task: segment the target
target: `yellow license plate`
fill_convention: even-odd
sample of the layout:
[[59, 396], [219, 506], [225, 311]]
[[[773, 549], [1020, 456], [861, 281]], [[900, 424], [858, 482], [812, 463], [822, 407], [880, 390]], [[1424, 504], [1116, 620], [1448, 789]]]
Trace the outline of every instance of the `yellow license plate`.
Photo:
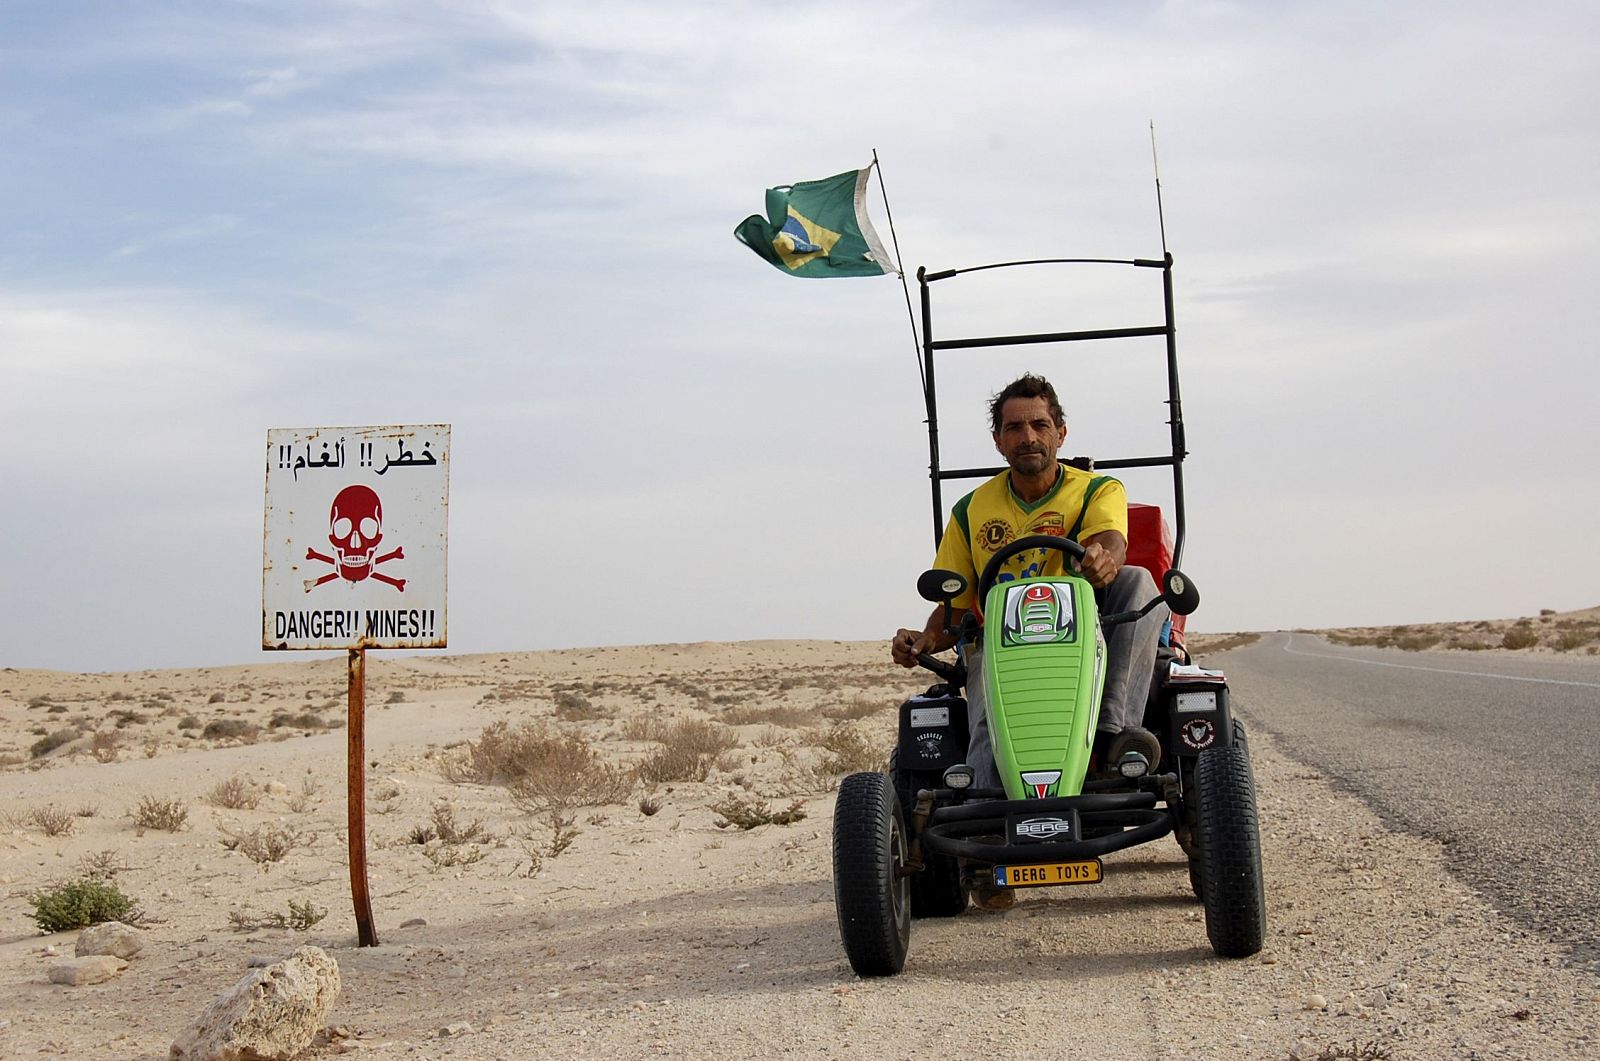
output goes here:
[[1081, 861], [1024, 865], [1005, 865], [993, 867], [995, 884], [1001, 887], [1033, 887], [1100, 883], [1103, 876], [1103, 867], [1099, 859]]

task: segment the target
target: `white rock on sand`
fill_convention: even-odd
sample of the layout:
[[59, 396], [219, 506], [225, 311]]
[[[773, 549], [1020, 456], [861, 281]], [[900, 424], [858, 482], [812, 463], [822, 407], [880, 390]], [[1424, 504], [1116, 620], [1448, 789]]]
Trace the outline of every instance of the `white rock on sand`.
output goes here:
[[338, 964], [320, 948], [308, 946], [282, 961], [262, 969], [253, 970], [211, 1004], [202, 1016], [172, 1045], [168, 1056], [174, 1061], [252, 1061], [293, 1058], [307, 1048], [324, 1025], [341, 988]]

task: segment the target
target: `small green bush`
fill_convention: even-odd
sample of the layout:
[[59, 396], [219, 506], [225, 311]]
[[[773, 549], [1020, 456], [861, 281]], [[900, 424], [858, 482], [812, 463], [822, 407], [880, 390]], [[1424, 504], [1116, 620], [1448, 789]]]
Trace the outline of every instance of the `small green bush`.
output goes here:
[[79, 730], [70, 727], [56, 730], [42, 737], [30, 747], [30, 753], [33, 758], [39, 758], [79, 737]]
[[41, 931], [57, 932], [123, 919], [133, 912], [136, 902], [107, 880], [86, 876], [29, 897], [28, 901], [34, 908], [34, 918]]
[[202, 731], [202, 737], [210, 739], [236, 738], [243, 739], [253, 738], [258, 732], [257, 727], [243, 719], [217, 719], [207, 723]]
[[1505, 632], [1502, 639], [1502, 646], [1507, 649], [1522, 649], [1531, 647], [1539, 643], [1539, 634], [1530, 629], [1514, 627]]

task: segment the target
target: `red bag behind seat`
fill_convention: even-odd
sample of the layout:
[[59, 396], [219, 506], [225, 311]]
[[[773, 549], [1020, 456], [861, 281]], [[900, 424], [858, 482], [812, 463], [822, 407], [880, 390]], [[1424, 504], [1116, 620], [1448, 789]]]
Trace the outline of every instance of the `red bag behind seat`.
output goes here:
[[[1161, 577], [1172, 567], [1173, 547], [1173, 535], [1158, 506], [1129, 502], [1128, 507], [1128, 549], [1127, 562], [1143, 567], [1150, 572], [1159, 587]], [[1178, 645], [1183, 645], [1186, 616], [1174, 615], [1172, 619], [1172, 642]]]

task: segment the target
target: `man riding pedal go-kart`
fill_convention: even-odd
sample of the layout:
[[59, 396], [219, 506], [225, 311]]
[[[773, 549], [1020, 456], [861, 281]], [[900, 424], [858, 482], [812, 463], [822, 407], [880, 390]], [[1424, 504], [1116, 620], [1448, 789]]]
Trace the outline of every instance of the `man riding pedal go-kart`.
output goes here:
[[[1190, 885], [1204, 905], [1208, 940], [1221, 957], [1242, 957], [1259, 952], [1265, 936], [1265, 907], [1254, 786], [1243, 729], [1233, 718], [1223, 675], [1190, 665], [1178, 637], [1183, 618], [1199, 604], [1194, 586], [1172, 565], [1183, 541], [1183, 426], [1177, 384], [1169, 257], [1111, 263], [1163, 270], [1168, 315], [1165, 327], [945, 341], [951, 347], [1166, 334], [1173, 455], [1104, 461], [1102, 467], [1171, 466], [1179, 533], [1174, 546], [1158, 510], [1140, 505], [1139, 561], [1130, 563], [1129, 507], [1120, 481], [1094, 473], [1092, 463], [1057, 459], [1068, 430], [1055, 390], [1041, 377], [1025, 375], [996, 394], [990, 408], [993, 441], [1007, 466], [956, 503], [940, 532], [940, 479], [991, 474], [995, 469], [943, 470], [939, 464], [932, 372], [936, 341], [924, 334], [924, 386], [928, 407], [937, 557], [917, 588], [936, 607], [921, 630], [901, 629], [890, 643], [895, 663], [929, 669], [944, 680], [900, 705], [899, 736], [886, 771], [850, 774], [839, 787], [834, 824], [834, 884], [840, 933], [851, 967], [862, 976], [897, 974], [906, 962], [912, 919], [959, 915], [969, 904], [1004, 910], [1021, 887], [1098, 883], [1103, 875], [1102, 856], [1174, 833], [1188, 859]], [[928, 283], [960, 274], [920, 272], [926, 321]], [[957, 647], [954, 665], [932, 654]]]
[[[1026, 374], [998, 392], [989, 406], [993, 441], [1009, 468], [956, 502], [933, 566], [962, 576], [969, 588], [950, 599], [951, 606], [965, 611], [972, 607], [979, 574], [1001, 550], [1028, 536], [1064, 537], [1083, 546], [1081, 557], [1072, 562], [1062, 549], [1043, 546], [1014, 553], [1000, 567], [996, 581], [1008, 582], [1020, 577], [1061, 576], [1071, 567], [1094, 589], [1098, 608], [1104, 614], [1132, 611], [1158, 596], [1152, 576], [1142, 567], [1127, 565], [1127, 502], [1121, 482], [1057, 461], [1069, 430], [1055, 390], [1046, 379]], [[1159, 741], [1142, 724], [1160, 636], [1169, 611], [1160, 605], [1142, 616], [1106, 632], [1104, 689], [1092, 746], [1091, 765], [1106, 767], [1127, 756], [1142, 756], [1149, 769], [1160, 759]], [[965, 763], [973, 769], [973, 788], [1001, 788], [989, 732], [984, 683], [968, 684], [967, 706], [970, 741]], [[918, 667], [918, 657], [954, 647], [958, 635], [948, 630], [948, 613], [942, 604], [934, 608], [922, 630], [899, 629], [890, 644], [894, 661], [907, 668]], [[1014, 903], [1016, 891], [983, 881], [972, 892], [982, 907], [1003, 910]], [[968, 673], [979, 673], [978, 660], [967, 658]], [[972, 644], [963, 647], [973, 656], [982, 648]]]

